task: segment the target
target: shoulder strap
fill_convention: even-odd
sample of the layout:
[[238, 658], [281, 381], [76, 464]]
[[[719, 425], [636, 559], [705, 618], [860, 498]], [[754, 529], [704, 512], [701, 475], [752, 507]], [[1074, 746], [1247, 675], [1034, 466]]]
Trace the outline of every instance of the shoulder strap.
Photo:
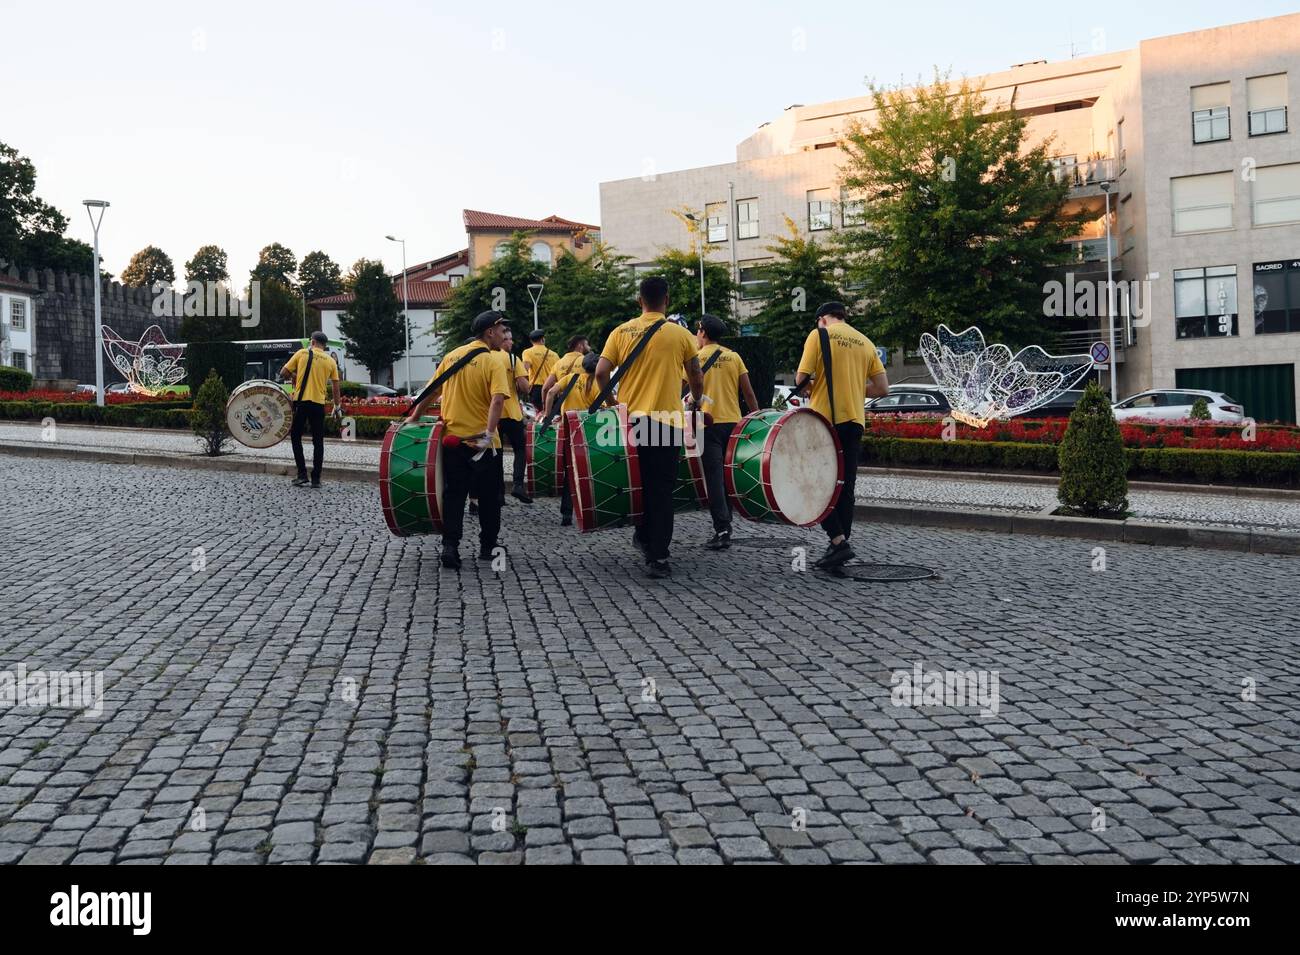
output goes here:
[[830, 416], [832, 427], [836, 424], [835, 416], [836, 410], [833, 377], [833, 363], [829, 333], [825, 327], [819, 327], [818, 330], [823, 368], [825, 373], [830, 411]]
[[454, 364], [441, 374], [434, 378], [417, 396], [411, 406], [407, 409], [407, 413], [446, 381], [459, 372], [479, 355], [491, 353], [491, 349], [484, 346], [470, 351], [457, 360]]
[[308, 346], [308, 357], [304, 371], [298, 382], [298, 395], [295, 401], [301, 401], [307, 385], [309, 381], [314, 355], [314, 349]]
[[646, 346], [655, 333], [666, 323], [666, 319], [660, 319], [649, 327], [624, 360], [589, 408], [588, 413], [595, 413], [605, 402], [621, 378]]
[[[538, 363], [538, 369], [545, 368], [553, 353], [549, 348], [543, 350], [542, 355]], [[538, 384], [538, 380], [535, 376], [536, 372], [534, 371], [530, 373], [530, 386], [534, 386]], [[558, 355], [555, 359], [558, 360]]]
[[543, 421], [540, 427], [541, 430], [545, 430], [559, 413], [565, 400], [573, 390], [581, 376], [581, 372], [574, 372], [568, 383], [560, 394], [553, 401], [550, 413]]
[[717, 344], [717, 349], [705, 363], [701, 370], [702, 375], [707, 373], [719, 359], [723, 353], [723, 347]]

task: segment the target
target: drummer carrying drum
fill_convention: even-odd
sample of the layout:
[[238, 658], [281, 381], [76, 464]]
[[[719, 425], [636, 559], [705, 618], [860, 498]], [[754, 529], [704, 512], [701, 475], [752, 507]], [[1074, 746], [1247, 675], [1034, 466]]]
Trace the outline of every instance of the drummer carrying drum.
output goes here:
[[888, 395], [887, 374], [872, 342], [846, 322], [846, 307], [840, 302], [826, 302], [816, 312], [817, 326], [806, 339], [795, 382], [796, 393], [812, 379], [810, 406], [828, 420], [837, 431], [843, 454], [843, 484], [835, 510], [820, 524], [830, 540], [827, 550], [814, 566], [824, 569], [840, 566], [855, 556], [849, 542], [854, 514], [856, 473], [865, 423], [864, 399]]
[[324, 428], [327, 381], [331, 386], [335, 414], [341, 414], [342, 408], [338, 366], [326, 351], [329, 337], [322, 331], [312, 332], [310, 347], [301, 349], [291, 357], [281, 370], [280, 377], [289, 381], [293, 386], [292, 395], [294, 408], [291, 432], [291, 442], [297, 470], [294, 486], [302, 487], [309, 484], [302, 441], [304, 429], [310, 427], [313, 445], [313, 463], [310, 478], [310, 487], [319, 488], [324, 454]]
[[731, 538], [731, 509], [724, 483], [724, 459], [730, 434], [741, 417], [739, 399], [743, 395], [747, 412], [757, 411], [759, 406], [749, 378], [748, 370], [740, 355], [719, 343], [728, 331], [725, 322], [713, 315], [703, 314], [696, 335], [699, 348], [698, 358], [704, 377], [702, 410], [705, 416], [702, 461], [714, 533], [705, 546], [712, 550], [729, 549]]

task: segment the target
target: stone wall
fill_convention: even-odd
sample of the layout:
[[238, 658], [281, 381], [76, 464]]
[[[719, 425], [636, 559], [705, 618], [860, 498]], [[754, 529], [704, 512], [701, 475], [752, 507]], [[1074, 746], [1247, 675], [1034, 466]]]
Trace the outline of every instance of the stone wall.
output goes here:
[[[95, 383], [94, 287], [90, 276], [32, 270], [20, 273], [11, 266], [7, 274], [40, 288], [42, 292], [33, 301], [35, 340], [35, 377], [43, 379], [74, 379], [81, 383]], [[157, 324], [171, 342], [179, 341], [180, 317], [154, 316], [152, 309], [154, 296], [149, 289], [123, 287], [120, 283], [104, 281], [101, 293], [101, 321], [123, 338], [135, 340], [151, 325]], [[105, 385], [124, 380], [105, 355], [104, 368]]]

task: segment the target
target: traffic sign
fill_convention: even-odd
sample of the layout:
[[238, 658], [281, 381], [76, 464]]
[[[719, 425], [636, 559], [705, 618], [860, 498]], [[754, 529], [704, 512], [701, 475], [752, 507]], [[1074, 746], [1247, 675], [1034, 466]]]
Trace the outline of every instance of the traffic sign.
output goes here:
[[1107, 363], [1110, 357], [1110, 347], [1104, 342], [1099, 341], [1093, 344], [1090, 350], [1090, 354], [1094, 362], [1098, 364], [1103, 364]]

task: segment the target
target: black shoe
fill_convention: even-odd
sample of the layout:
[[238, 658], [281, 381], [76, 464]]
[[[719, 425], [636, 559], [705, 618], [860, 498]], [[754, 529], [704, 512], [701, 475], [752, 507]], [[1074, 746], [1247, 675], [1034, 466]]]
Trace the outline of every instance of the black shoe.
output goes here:
[[846, 540], [837, 545], [833, 544], [829, 545], [823, 556], [816, 562], [815, 566], [826, 570], [839, 567], [856, 556]]
[[634, 546], [641, 554], [646, 555], [648, 560], [647, 550], [645, 541], [642, 539], [640, 531], [638, 530], [634, 532], [633, 539]]
[[478, 507], [478, 502], [474, 500], [471, 500], [468, 505], [468, 514], [474, 516], [478, 515], [479, 512]]
[[491, 561], [495, 559], [495, 550], [497, 549], [497, 545], [492, 545], [491, 547], [485, 546], [480, 546], [478, 557], [479, 561]]
[[309, 485], [309, 479], [305, 476], [298, 476], [292, 481], [292, 485], [296, 487], [303, 487]]
[[717, 531], [704, 546], [708, 549], [716, 551], [729, 549], [731, 541], [731, 534], [730, 530]]
[[665, 560], [663, 561], [649, 561], [647, 564], [647, 576], [653, 579], [662, 579], [671, 578], [672, 574], [670, 564]]
[[311, 482], [310, 487], [318, 489], [322, 486], [319, 480], [315, 480]]
[[461, 568], [461, 560], [458, 553], [458, 549], [448, 545], [444, 545], [441, 552], [440, 561], [443, 567], [457, 570]]
[[518, 490], [513, 490], [510, 495], [525, 504], [530, 504], [534, 502], [534, 499], [522, 491]]
[[573, 518], [572, 514], [563, 514], [561, 521], [561, 526], [573, 526]]

